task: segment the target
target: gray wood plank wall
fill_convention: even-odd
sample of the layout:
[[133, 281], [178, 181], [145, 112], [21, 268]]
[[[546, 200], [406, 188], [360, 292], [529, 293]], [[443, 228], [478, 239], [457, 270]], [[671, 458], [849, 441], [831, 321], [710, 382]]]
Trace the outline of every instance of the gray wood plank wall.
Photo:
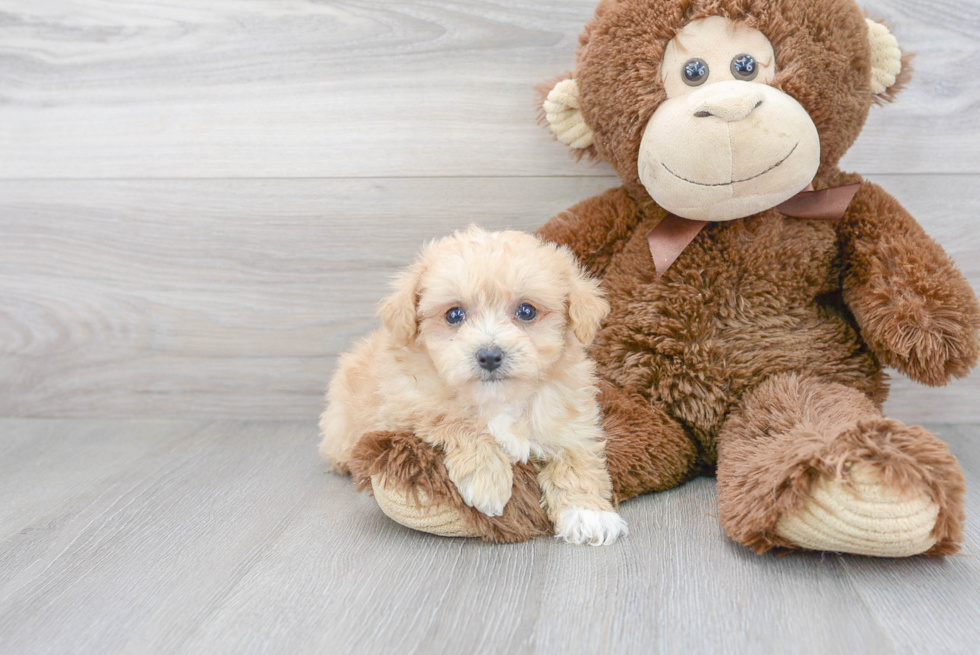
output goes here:
[[[372, 308], [385, 292], [385, 279], [408, 261], [421, 242], [469, 223], [532, 229], [573, 203], [617, 183], [606, 166], [573, 162], [536, 122], [534, 85], [571, 68], [576, 39], [596, 0], [369, 2], [147, 0], [139, 3], [92, 0], [0, 0], [0, 417], [165, 416], [288, 418], [314, 417], [337, 353], [373, 325]], [[844, 166], [865, 174], [899, 197], [980, 286], [980, 79], [968, 72], [980, 67], [980, 1], [892, 0], [865, 3], [872, 16], [886, 18], [905, 47], [918, 53], [915, 78], [893, 106], [876, 109]], [[898, 378], [888, 410], [907, 421], [975, 422], [980, 377], [976, 374], [943, 389], [927, 389]]]

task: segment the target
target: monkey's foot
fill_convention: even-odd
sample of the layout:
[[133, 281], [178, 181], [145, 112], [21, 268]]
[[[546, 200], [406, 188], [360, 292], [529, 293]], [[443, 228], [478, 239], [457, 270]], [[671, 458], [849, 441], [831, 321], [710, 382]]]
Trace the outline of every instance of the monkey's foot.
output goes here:
[[518, 542], [553, 533], [553, 528], [540, 504], [541, 492], [537, 482], [535, 469], [526, 463], [513, 466], [511, 495], [500, 516], [491, 517], [466, 504], [449, 476], [442, 451], [422, 441], [410, 433], [377, 432], [363, 436], [355, 448], [350, 461], [351, 473], [359, 489], [370, 487], [381, 510], [394, 521], [409, 528], [447, 537], [479, 537], [485, 540], [502, 543]]
[[885, 484], [875, 467], [861, 466], [851, 470], [849, 480], [822, 478], [813, 485], [809, 501], [798, 510], [783, 516], [776, 525], [776, 533], [784, 539], [806, 549], [842, 552], [881, 557], [903, 557], [925, 553], [937, 543], [935, 529], [940, 508], [923, 489], [904, 490]]
[[418, 492], [418, 503], [410, 494], [401, 492], [393, 485], [386, 486], [382, 475], [375, 475], [370, 478], [374, 496], [382, 512], [394, 521], [408, 528], [446, 537], [477, 537], [481, 536], [477, 529], [466, 522], [457, 508], [445, 503], [431, 503], [422, 490]]

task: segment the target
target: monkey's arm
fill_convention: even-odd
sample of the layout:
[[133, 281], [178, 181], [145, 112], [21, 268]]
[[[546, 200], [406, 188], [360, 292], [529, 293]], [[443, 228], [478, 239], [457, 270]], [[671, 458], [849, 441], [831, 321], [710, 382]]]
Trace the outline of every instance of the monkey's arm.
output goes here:
[[558, 214], [536, 232], [538, 236], [548, 241], [569, 247], [579, 260], [593, 276], [601, 276], [613, 255], [621, 249], [640, 220], [640, 212], [635, 202], [626, 192], [624, 188], [618, 187], [588, 199]]
[[880, 187], [864, 181], [839, 227], [844, 249], [843, 281], [844, 299], [856, 318], [864, 339], [883, 363], [896, 368], [914, 380], [933, 386], [945, 384], [952, 378], [965, 376], [976, 363], [980, 352], [980, 305], [967, 280], [943, 250], [899, 203]]

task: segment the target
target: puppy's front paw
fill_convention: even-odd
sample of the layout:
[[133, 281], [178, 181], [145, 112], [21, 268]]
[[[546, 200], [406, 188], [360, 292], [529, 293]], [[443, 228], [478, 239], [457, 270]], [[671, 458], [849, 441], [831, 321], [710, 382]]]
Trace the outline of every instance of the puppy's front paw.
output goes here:
[[572, 506], [561, 514], [560, 521], [556, 531], [556, 536], [574, 544], [587, 544], [595, 546], [613, 544], [619, 537], [628, 535], [628, 527], [624, 519], [615, 512], [590, 510]]
[[545, 454], [540, 447], [533, 443], [524, 435], [515, 434], [513, 427], [515, 422], [512, 417], [502, 414], [491, 420], [488, 425], [489, 431], [502, 451], [507, 455], [511, 463], [526, 463], [532, 454], [540, 457]]
[[513, 473], [509, 463], [501, 461], [493, 461], [482, 465], [479, 469], [464, 476], [455, 483], [464, 502], [468, 505], [489, 516], [494, 517], [502, 515], [504, 507], [511, 497], [513, 481]]
[[512, 463], [526, 463], [530, 457], [531, 451], [531, 443], [526, 439], [521, 439], [509, 432], [502, 435], [496, 435], [496, 440], [501, 449], [509, 458]]

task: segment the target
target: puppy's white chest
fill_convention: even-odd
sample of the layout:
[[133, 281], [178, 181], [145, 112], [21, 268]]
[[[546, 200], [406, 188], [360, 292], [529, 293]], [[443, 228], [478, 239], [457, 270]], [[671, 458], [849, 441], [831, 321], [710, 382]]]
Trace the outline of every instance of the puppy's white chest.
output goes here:
[[515, 413], [504, 411], [491, 418], [488, 424], [488, 430], [502, 450], [506, 453], [512, 462], [527, 462], [532, 453], [539, 457], [544, 457], [544, 452], [539, 445], [531, 441], [526, 426], [521, 426]]

